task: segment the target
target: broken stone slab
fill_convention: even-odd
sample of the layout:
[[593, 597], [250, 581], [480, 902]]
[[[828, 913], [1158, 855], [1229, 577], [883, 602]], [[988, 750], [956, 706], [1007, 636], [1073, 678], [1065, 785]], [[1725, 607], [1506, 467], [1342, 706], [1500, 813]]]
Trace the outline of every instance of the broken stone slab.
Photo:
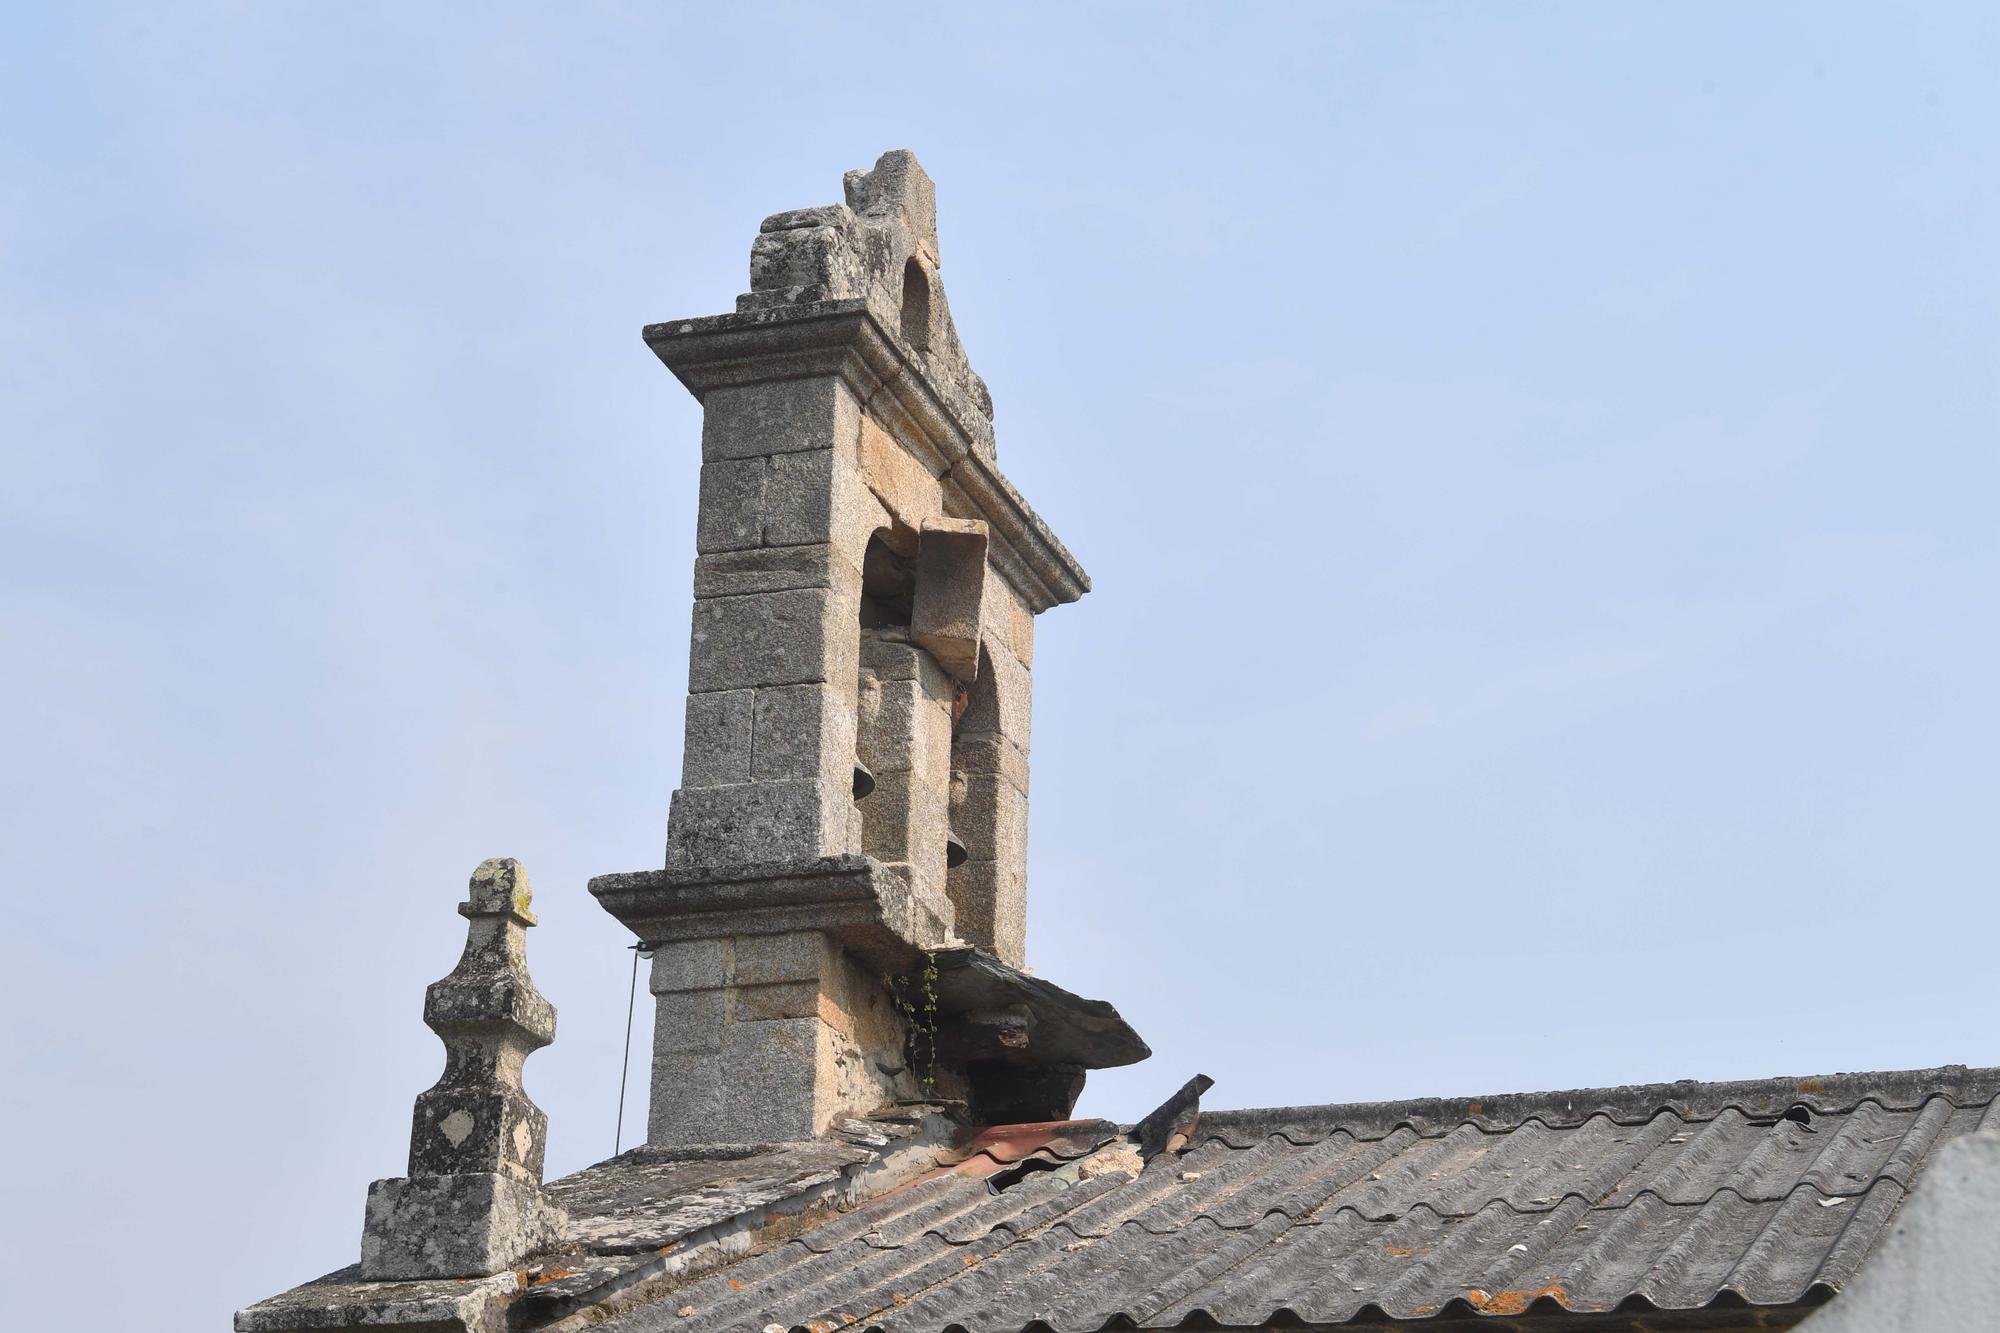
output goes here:
[[1031, 976], [984, 951], [969, 947], [935, 951], [939, 1054], [941, 1058], [1020, 1065], [1073, 1066], [1082, 1069], [1119, 1067], [1147, 1059], [1151, 1050], [1109, 1002], [1084, 998], [1041, 978]]

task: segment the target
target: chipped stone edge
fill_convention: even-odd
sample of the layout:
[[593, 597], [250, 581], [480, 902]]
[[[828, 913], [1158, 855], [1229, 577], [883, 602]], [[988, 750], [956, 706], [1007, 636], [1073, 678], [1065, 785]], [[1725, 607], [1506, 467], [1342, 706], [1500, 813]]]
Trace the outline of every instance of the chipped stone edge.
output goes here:
[[[419, 1326], [474, 1333], [497, 1333], [505, 1324], [503, 1313], [507, 1300], [523, 1288], [518, 1274], [512, 1270], [478, 1279], [360, 1284], [379, 1288], [383, 1296], [374, 1300], [355, 1300], [352, 1294], [340, 1299], [312, 1299], [313, 1289], [353, 1270], [348, 1269], [237, 1311], [232, 1322], [235, 1333], [282, 1333], [293, 1330], [338, 1330], [375, 1327]], [[447, 1282], [455, 1289], [448, 1291], [426, 1290]]]

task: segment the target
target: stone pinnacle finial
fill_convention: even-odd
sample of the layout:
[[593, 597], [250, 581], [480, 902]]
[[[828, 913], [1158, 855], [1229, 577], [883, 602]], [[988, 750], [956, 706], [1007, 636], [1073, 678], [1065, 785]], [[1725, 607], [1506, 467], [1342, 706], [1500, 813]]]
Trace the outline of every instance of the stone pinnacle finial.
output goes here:
[[525, 962], [525, 928], [535, 925], [528, 875], [512, 858], [483, 861], [471, 878], [468, 900], [457, 908], [470, 922], [465, 950], [451, 974], [427, 988], [423, 1017], [446, 1047], [446, 1067], [438, 1083], [416, 1097], [407, 1177], [378, 1180], [370, 1188], [362, 1251], [362, 1276], [375, 1280], [486, 1276], [559, 1242], [566, 1218], [541, 1192], [547, 1118], [522, 1090], [525, 1057], [553, 1040], [556, 1012], [530, 979]]
[[933, 181], [909, 149], [893, 149], [881, 155], [873, 169], [847, 171], [843, 183], [849, 209], [861, 216], [900, 217], [910, 228], [918, 247], [935, 266], [939, 260], [936, 212], [936, 190]]

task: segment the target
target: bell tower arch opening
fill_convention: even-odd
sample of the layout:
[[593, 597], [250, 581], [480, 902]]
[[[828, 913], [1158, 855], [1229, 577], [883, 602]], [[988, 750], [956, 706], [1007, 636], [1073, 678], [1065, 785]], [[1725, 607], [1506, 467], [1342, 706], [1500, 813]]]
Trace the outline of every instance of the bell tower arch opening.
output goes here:
[[929, 352], [932, 304], [929, 278], [918, 258], [912, 256], [904, 266], [902, 284], [901, 313], [901, 330], [904, 340], [919, 351]]
[[914, 885], [943, 894], [953, 840], [949, 824], [952, 703], [956, 685], [933, 654], [912, 640], [922, 588], [917, 533], [894, 523], [871, 534], [863, 556], [856, 688], [855, 791], [861, 852], [902, 871]]

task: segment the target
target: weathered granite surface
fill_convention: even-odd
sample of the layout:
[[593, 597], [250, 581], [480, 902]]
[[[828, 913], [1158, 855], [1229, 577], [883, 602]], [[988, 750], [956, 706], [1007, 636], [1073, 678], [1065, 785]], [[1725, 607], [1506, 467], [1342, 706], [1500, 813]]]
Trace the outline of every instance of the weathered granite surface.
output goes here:
[[468, 899], [458, 907], [469, 923], [465, 949], [453, 972], [427, 989], [423, 1016], [446, 1047], [446, 1067], [438, 1083], [415, 1099], [407, 1177], [378, 1180], [370, 1186], [363, 1230], [361, 1273], [372, 1280], [489, 1276], [559, 1242], [565, 1218], [540, 1190], [546, 1139], [546, 1118], [521, 1087], [526, 1056], [553, 1040], [556, 1012], [527, 975], [524, 930], [535, 925], [528, 876], [516, 861], [500, 857], [483, 862], [471, 877]]
[[[1018, 968], [1025, 960], [1029, 725], [1034, 616], [1089, 589], [1085, 572], [997, 468], [990, 394], [966, 358], [941, 282], [935, 186], [912, 154], [898, 149], [844, 179], [844, 203], [784, 211], [766, 218], [751, 246], [750, 287], [731, 314], [650, 325], [645, 340], [704, 405], [684, 766], [670, 805], [663, 874], [600, 877], [592, 889], [649, 946], [709, 943], [729, 957], [769, 935], [815, 930], [845, 953], [782, 985], [725, 975], [713, 987], [662, 987], [658, 968], [650, 1141], [658, 1145], [808, 1133], [911, 1093], [912, 1012], [884, 981], [912, 951], [971, 944]], [[948, 1092], [970, 1096], [963, 1067], [947, 1072]]]
[[611, 1312], [645, 1298], [686, 1274], [700, 1272], [774, 1243], [932, 1170], [963, 1133], [957, 1123], [931, 1107], [915, 1106], [839, 1123], [826, 1138], [808, 1143], [715, 1145], [695, 1150], [635, 1149], [548, 1185], [549, 1200], [567, 1220], [561, 1236], [545, 1252], [489, 1277], [375, 1281], [353, 1265], [241, 1310], [233, 1320], [237, 1333], [403, 1328], [433, 1333], [496, 1333], [509, 1328], [541, 1328], [584, 1311]]

